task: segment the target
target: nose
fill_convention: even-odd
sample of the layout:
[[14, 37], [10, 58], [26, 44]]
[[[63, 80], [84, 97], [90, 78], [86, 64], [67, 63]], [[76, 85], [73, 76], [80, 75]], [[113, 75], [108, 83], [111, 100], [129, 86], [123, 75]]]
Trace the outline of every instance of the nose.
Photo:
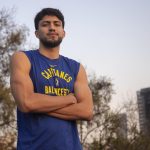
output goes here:
[[51, 23], [49, 26], [49, 31], [55, 31], [55, 26]]
[[54, 32], [56, 30], [53, 28], [49, 28], [49, 30], [50, 32]]

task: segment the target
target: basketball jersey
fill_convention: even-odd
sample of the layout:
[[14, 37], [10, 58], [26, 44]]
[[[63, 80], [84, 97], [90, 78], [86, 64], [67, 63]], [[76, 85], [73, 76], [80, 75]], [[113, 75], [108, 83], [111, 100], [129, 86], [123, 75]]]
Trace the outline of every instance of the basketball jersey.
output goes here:
[[[77, 130], [76, 121], [65, 120], [50, 116], [43, 113], [24, 113], [18, 110], [17, 108], [18, 137], [17, 148], [19, 150], [82, 150]], [[76, 79], [79, 69], [80, 64], [74, 60], [68, 58], [60, 55], [58, 59], [50, 59], [41, 54], [38, 50], [31, 50], [29, 51], [24, 51], [29, 60], [31, 64], [30, 77], [33, 83], [34, 87], [34, 92], [54, 96], [65, 96], [70, 93], [74, 93], [74, 83]]]

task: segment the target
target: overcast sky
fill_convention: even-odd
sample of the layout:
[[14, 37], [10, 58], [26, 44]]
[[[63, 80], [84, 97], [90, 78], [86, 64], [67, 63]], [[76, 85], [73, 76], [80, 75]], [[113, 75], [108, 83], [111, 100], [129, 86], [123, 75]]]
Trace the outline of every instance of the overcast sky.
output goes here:
[[30, 35], [28, 39], [33, 45], [38, 45], [38, 41], [34, 35], [34, 25], [33, 21], [34, 17], [38, 11], [45, 7], [52, 7], [60, 9], [63, 13], [65, 17], [66, 25], [65, 27], [66, 35], [61, 47], [61, 54], [70, 57], [79, 61], [87, 67], [87, 71], [91, 73], [95, 72], [97, 76], [103, 76], [104, 75], [111, 78], [113, 83], [116, 94], [113, 98], [113, 105], [119, 104], [126, 100], [128, 96], [135, 96], [137, 90], [142, 89], [140, 88], [150, 87], [150, 15], [150, 0], [73, 0], [26, 0], [5, 0], [1, 2], [0, 8], [9, 8], [16, 7], [15, 19], [18, 24], [25, 24], [30, 30]]

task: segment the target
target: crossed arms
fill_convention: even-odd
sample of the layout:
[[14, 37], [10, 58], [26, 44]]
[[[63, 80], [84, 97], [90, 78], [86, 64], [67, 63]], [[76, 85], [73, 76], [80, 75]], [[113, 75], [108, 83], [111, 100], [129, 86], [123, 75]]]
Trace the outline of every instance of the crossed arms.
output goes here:
[[44, 113], [48, 115], [66, 120], [76, 120], [80, 119], [87, 120], [92, 120], [93, 108], [92, 95], [88, 85], [87, 77], [84, 69], [82, 65], [80, 65], [79, 74], [78, 72], [77, 78], [74, 85], [74, 91], [75, 91], [74, 95], [70, 94], [66, 96], [51, 96], [34, 92], [34, 89], [32, 81], [29, 75], [30, 71], [31, 65], [26, 55], [22, 52], [16, 52], [11, 58], [10, 68], [11, 70], [11, 75], [10, 79], [11, 89], [13, 96], [20, 111], [27, 113], [33, 112], [38, 113]]

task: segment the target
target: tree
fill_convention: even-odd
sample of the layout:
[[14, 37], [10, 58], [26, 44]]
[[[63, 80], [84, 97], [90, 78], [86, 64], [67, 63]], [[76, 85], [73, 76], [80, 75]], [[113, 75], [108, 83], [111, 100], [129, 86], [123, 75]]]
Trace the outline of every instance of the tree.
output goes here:
[[94, 107], [94, 112], [92, 121], [87, 122], [85, 121], [78, 121], [78, 125], [80, 136], [81, 142], [83, 146], [85, 146], [89, 143], [87, 141], [93, 139], [95, 143], [97, 139], [98, 141], [98, 142], [101, 146], [101, 147], [106, 145], [106, 141], [107, 141], [107, 145], [109, 140], [105, 140], [108, 139], [112, 136], [113, 132], [111, 132], [114, 125], [117, 121], [117, 117], [116, 116], [110, 109], [109, 103], [111, 100], [112, 95], [114, 92], [113, 88], [113, 84], [111, 83], [111, 79], [104, 77], [96, 78], [96, 76], [91, 76], [90, 80], [89, 81], [89, 86], [92, 92]]
[[[137, 138], [141, 140], [140, 135], [137, 129], [137, 119], [136, 114], [137, 108], [135, 104], [130, 102], [130, 103], [123, 106], [123, 107], [113, 111], [110, 108], [109, 103], [111, 100], [112, 94], [114, 93], [113, 88], [113, 84], [111, 83], [111, 79], [104, 77], [96, 78], [94, 75], [89, 82], [89, 85], [91, 89], [94, 103], [94, 116], [91, 122], [79, 121], [78, 124], [81, 142], [84, 147], [89, 149], [92, 150], [122, 150], [127, 149], [132, 150], [132, 146], [137, 146], [133, 143], [137, 143]], [[128, 139], [127, 133], [130, 135]]]
[[28, 30], [26, 26], [22, 25], [22, 26], [17, 25], [14, 20], [13, 15], [13, 9], [9, 10], [4, 8], [0, 10], [0, 63], [0, 75], [1, 79], [4, 79], [1, 81], [6, 81], [8, 76], [9, 76], [9, 62], [11, 54], [15, 51], [21, 48], [22, 44], [26, 41], [27, 30]]
[[[115, 150], [149, 150], [150, 148], [150, 139], [149, 135], [146, 135], [141, 132], [140, 131], [138, 125], [138, 111], [136, 99], [132, 97], [128, 97], [128, 101], [120, 108], [121, 112], [124, 112], [127, 116], [127, 131], [128, 135], [126, 139], [118, 134], [116, 134], [117, 136], [111, 140], [109, 148]], [[116, 127], [118, 128], [119, 127], [119, 123]]]
[[[1, 150], [5, 149], [5, 150], [9, 149], [13, 149], [16, 136], [16, 127], [15, 108], [15, 104], [13, 100], [12, 96], [10, 92], [9, 81], [9, 68], [10, 58], [11, 54], [21, 48], [22, 47], [26, 40], [26, 36], [28, 33], [28, 29], [24, 25], [22, 26], [16, 24], [13, 17], [14, 10], [12, 9], [9, 10], [4, 8], [0, 10], [0, 129], [1, 127], [0, 134], [0, 144]], [[1, 142], [4, 141], [4, 143]]]

